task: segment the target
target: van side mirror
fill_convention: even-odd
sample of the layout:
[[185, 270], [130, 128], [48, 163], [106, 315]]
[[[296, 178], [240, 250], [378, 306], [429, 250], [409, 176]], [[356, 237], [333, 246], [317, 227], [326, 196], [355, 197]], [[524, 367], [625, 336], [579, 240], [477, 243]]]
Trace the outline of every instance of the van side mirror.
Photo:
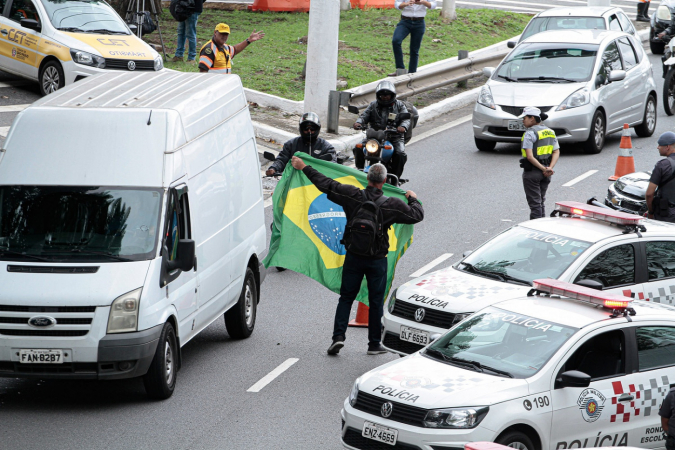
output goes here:
[[584, 279], [576, 282], [574, 284], [581, 286], [587, 287], [593, 289], [599, 290], [603, 290], [604, 287], [603, 284], [595, 280], [588, 279]]
[[352, 105], [348, 105], [348, 111], [353, 114], [359, 114], [359, 110], [358, 107]]
[[507, 47], [510, 48], [515, 48], [517, 43], [516, 41], [508, 41], [507, 43]]
[[587, 374], [579, 371], [574, 370], [570, 370], [561, 374], [561, 377], [557, 380], [557, 387], [565, 388], [566, 387], [573, 387], [584, 388], [589, 386], [591, 381], [591, 377]]
[[406, 112], [407, 113], [399, 113], [397, 117], [397, 120], [404, 121], [402, 120], [407, 120], [411, 119], [412, 115], [411, 114]]
[[494, 67], [485, 67], [482, 69], [482, 73], [485, 77], [489, 78], [492, 77], [493, 73], [494, 73], [495, 69]]
[[615, 82], [624, 80], [626, 76], [626, 72], [623, 70], [612, 70], [609, 75], [609, 82]]
[[160, 287], [164, 287], [177, 278], [182, 271], [186, 272], [195, 268], [196, 261], [195, 254], [195, 244], [194, 240], [186, 239], [180, 239], [178, 242], [177, 257], [174, 261], [169, 260], [169, 251], [165, 244], [162, 253], [162, 269], [160, 277]]
[[30, 29], [37, 31], [41, 31], [41, 26], [39, 22], [33, 19], [21, 19], [20, 24], [20, 25], [25, 28]]

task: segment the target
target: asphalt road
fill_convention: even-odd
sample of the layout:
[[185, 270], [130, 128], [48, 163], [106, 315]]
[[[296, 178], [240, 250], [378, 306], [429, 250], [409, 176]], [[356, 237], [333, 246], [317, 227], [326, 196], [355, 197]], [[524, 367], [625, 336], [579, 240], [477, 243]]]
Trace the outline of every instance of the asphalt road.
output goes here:
[[[183, 348], [184, 363], [173, 398], [159, 403], [147, 400], [140, 380], [109, 382], [0, 379], [0, 448], [101, 449], [340, 449], [340, 408], [354, 381], [362, 373], [398, 357], [392, 355], [366, 356], [366, 329], [350, 329], [345, 347], [337, 358], [324, 354], [329, 344], [337, 296], [301, 274], [271, 271], [263, 285], [255, 332], [249, 340], [237, 341], [230, 339], [220, 319]], [[478, 152], [474, 146], [470, 120], [409, 146], [406, 173], [411, 181], [407, 187], [417, 192], [427, 213], [424, 222], [416, 226], [414, 243], [398, 265], [394, 286], [409, 280], [409, 275], [444, 253], [455, 254], [436, 269], [456, 262], [463, 251], [471, 249], [498, 232], [529, 217], [518, 166], [518, 145], [499, 145], [496, 152]], [[549, 191], [548, 208], [561, 199], [583, 201], [592, 196], [604, 197], [614, 168], [620, 135], [612, 135], [601, 155], [583, 155], [578, 149], [564, 147]], [[668, 118], [659, 104], [657, 131], [653, 137], [640, 139], [633, 134], [637, 170], [650, 169], [659, 158], [655, 141], [661, 132], [674, 129], [675, 118]], [[33, 84], [0, 87], [0, 128], [9, 126], [16, 112], [2, 112], [8, 105], [28, 104], [38, 98]], [[298, 358], [296, 363], [258, 392], [246, 392], [258, 381], [289, 358]], [[470, 106], [419, 128], [418, 134], [471, 115]], [[561, 186], [591, 169], [599, 172], [570, 187]], [[651, 56], [660, 90], [660, 60]], [[8, 83], [11, 79], [0, 75], [0, 83]], [[271, 209], [267, 209], [267, 221], [271, 220]]]

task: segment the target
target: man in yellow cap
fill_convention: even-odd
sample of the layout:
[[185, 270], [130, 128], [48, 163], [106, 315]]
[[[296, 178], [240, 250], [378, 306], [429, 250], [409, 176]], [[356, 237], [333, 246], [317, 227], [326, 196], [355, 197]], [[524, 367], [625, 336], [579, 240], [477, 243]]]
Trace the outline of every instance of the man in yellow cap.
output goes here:
[[225, 45], [230, 33], [230, 28], [227, 24], [221, 23], [216, 26], [212, 39], [201, 48], [199, 64], [199, 71], [203, 73], [210, 73], [231, 74], [231, 61], [235, 55], [241, 52], [251, 43], [264, 37], [264, 33], [255, 31], [244, 41], [235, 45]]

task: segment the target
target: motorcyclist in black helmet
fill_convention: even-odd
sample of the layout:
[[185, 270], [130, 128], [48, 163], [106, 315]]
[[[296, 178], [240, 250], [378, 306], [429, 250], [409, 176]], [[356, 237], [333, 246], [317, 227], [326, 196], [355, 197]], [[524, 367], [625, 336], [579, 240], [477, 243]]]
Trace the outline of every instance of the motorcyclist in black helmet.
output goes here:
[[[379, 83], [376, 89], [376, 101], [371, 102], [354, 124], [354, 129], [358, 130], [368, 125], [375, 130], [385, 130], [389, 114], [407, 113], [408, 111], [404, 103], [396, 99], [396, 89], [392, 82], [386, 80]], [[404, 146], [404, 135], [411, 125], [410, 118], [396, 123], [398, 134], [390, 139], [394, 149], [394, 153], [388, 166], [389, 172], [401, 177], [407, 158]], [[365, 157], [362, 151], [355, 151], [354, 154], [356, 168], [363, 169], [365, 165]]]
[[337, 158], [336, 152], [333, 146], [325, 140], [319, 137], [321, 126], [319, 116], [311, 111], [302, 115], [299, 124], [300, 136], [292, 139], [286, 142], [278, 156], [266, 172], [267, 177], [277, 173], [281, 173], [293, 155], [297, 152], [307, 153], [313, 157], [327, 161], [336, 162]]

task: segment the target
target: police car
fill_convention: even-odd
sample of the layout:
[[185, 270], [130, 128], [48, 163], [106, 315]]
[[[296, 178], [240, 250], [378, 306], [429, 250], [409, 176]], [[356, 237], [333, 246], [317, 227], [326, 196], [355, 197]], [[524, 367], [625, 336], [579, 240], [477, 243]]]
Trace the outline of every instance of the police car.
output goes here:
[[426, 450], [461, 449], [467, 442], [490, 441], [522, 450], [558, 450], [593, 447], [626, 446], [661, 449], [665, 445], [658, 412], [661, 402], [675, 381], [675, 307], [651, 302], [641, 301], [555, 280], [535, 280], [529, 296], [499, 302], [470, 316], [421, 351], [371, 370], [357, 379], [342, 409], [342, 444], [350, 449], [387, 449]]
[[432, 335], [441, 334], [473, 312], [499, 301], [518, 297], [527, 293], [533, 280], [540, 278], [550, 278], [601, 289], [605, 292], [616, 293], [642, 300], [647, 299], [657, 303], [673, 304], [675, 297], [675, 225], [648, 220], [636, 215], [576, 202], [558, 202], [554, 213], [556, 216], [524, 222], [505, 231], [485, 243], [475, 251], [453, 266], [415, 279], [401, 286], [392, 293], [384, 311], [382, 344], [390, 351], [404, 355], [413, 353], [429, 343]]

